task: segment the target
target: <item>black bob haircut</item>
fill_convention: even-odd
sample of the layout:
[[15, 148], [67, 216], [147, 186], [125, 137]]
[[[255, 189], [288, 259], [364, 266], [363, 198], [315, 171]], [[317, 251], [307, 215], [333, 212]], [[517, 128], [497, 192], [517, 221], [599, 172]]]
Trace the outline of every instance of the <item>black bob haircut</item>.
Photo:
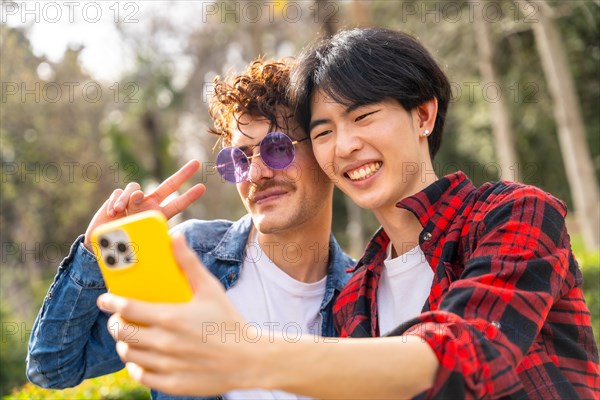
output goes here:
[[429, 53], [414, 37], [402, 32], [379, 28], [360, 28], [340, 32], [330, 38], [319, 41], [300, 55], [292, 71], [289, 93], [292, 103], [296, 105], [295, 113], [300, 125], [307, 133], [311, 117], [310, 103], [313, 95], [319, 88], [333, 100], [346, 106], [374, 104], [388, 98], [395, 99], [408, 111], [435, 97], [438, 101], [438, 110], [434, 128], [428, 139], [430, 156], [432, 160], [440, 147], [445, 118], [451, 96], [451, 89], [447, 77]]

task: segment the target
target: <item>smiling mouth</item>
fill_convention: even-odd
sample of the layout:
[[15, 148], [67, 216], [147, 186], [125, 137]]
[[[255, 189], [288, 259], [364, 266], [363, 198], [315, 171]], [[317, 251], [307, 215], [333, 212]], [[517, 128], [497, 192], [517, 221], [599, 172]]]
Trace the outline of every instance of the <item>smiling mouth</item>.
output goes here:
[[252, 198], [252, 202], [256, 204], [259, 204], [273, 200], [288, 193], [286, 190], [271, 190], [258, 194]]
[[374, 174], [382, 167], [383, 163], [379, 161], [375, 162], [369, 163], [343, 174], [348, 178], [353, 181], [359, 181], [364, 180], [368, 178]]

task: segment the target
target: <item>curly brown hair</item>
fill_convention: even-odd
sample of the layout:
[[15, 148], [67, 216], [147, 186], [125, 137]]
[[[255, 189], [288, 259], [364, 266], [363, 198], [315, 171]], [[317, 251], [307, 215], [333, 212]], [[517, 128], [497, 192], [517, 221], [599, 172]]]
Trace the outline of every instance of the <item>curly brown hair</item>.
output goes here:
[[271, 129], [280, 128], [288, 131], [294, 117], [286, 93], [290, 78], [290, 71], [293, 60], [289, 58], [284, 58], [280, 60], [264, 60], [260, 58], [251, 63], [241, 75], [236, 75], [223, 80], [218, 75], [214, 80], [214, 92], [209, 103], [209, 112], [214, 124], [214, 128], [209, 129], [209, 132], [220, 136], [224, 145], [231, 145], [232, 131], [236, 128], [243, 132], [241, 125], [240, 118], [245, 115], [253, 117], [266, 118], [271, 124]]

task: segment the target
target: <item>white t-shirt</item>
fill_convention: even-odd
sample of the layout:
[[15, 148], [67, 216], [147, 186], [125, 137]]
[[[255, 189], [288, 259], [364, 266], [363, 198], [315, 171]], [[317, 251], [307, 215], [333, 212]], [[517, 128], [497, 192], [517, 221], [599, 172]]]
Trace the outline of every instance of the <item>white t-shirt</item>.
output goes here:
[[418, 245], [405, 253], [395, 258], [391, 258], [391, 251], [392, 245], [390, 241], [387, 251], [387, 255], [377, 291], [378, 319], [380, 335], [386, 334], [402, 323], [420, 314], [423, 307], [429, 295], [434, 274], [421, 249]]
[[[257, 241], [253, 239], [247, 244], [246, 255], [239, 278], [235, 285], [226, 292], [230, 299], [248, 323], [260, 330], [261, 334], [271, 338], [277, 335], [290, 342], [298, 341], [301, 335], [312, 334], [317, 335], [321, 333], [322, 322], [319, 312], [326, 290], [326, 277], [315, 283], [306, 283], [298, 281], [287, 274], [274, 264], [261, 249]], [[281, 391], [257, 390], [235, 390], [225, 394], [226, 400], [247, 399], [306, 399], [308, 398]]]

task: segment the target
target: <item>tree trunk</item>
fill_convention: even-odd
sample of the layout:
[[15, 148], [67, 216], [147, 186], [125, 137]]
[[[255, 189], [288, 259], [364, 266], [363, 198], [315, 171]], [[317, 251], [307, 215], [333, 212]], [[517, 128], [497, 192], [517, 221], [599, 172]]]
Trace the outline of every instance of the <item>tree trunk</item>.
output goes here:
[[142, 116], [141, 123], [143, 130], [148, 138], [153, 154], [153, 158], [154, 164], [152, 170], [152, 178], [161, 183], [168, 175], [164, 164], [162, 144], [161, 141], [161, 134], [160, 129], [158, 126], [157, 116], [153, 110], [147, 109]]
[[590, 154], [587, 145], [585, 132], [578, 99], [559, 30], [554, 21], [552, 9], [544, 0], [533, 3], [515, 2], [525, 14], [533, 5], [537, 8], [536, 13], [538, 20], [532, 26], [545, 75], [553, 101], [554, 115], [556, 121], [559, 140], [569, 184], [575, 208], [575, 214], [586, 248], [591, 250], [599, 248], [600, 231], [599, 190]]
[[[490, 105], [493, 136], [497, 159], [499, 163], [500, 179], [505, 180], [520, 180], [520, 178], [511, 172], [520, 170], [517, 166], [518, 158], [515, 149], [514, 138], [507, 109], [504, 103], [504, 99], [500, 96], [496, 101], [488, 101]], [[493, 65], [494, 53], [488, 23], [483, 17], [481, 4], [477, 2], [474, 21], [475, 40], [477, 48], [479, 63], [479, 69], [484, 82], [487, 84], [499, 85], [497, 75]]]

